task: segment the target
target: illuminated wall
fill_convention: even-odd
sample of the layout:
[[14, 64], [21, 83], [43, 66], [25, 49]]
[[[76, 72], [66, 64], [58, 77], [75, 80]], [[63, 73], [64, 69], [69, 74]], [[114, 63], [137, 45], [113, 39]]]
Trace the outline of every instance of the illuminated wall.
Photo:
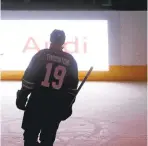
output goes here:
[[[2, 19], [7, 20], [12, 20], [14, 21], [7, 24], [3, 22], [3, 27], [5, 30], [0, 36], [2, 41], [0, 44], [0, 51], [5, 54], [1, 57], [2, 79], [5, 80], [20, 80], [23, 74], [23, 71], [28, 64], [31, 57], [37, 50], [37, 48], [41, 48], [48, 45], [48, 36], [52, 30], [56, 27], [60, 28], [64, 28], [68, 34], [67, 42], [69, 43], [66, 48], [65, 51], [71, 52], [78, 61], [79, 69], [79, 78], [82, 79], [89, 68], [92, 64], [95, 68], [89, 79], [94, 80], [113, 81], [130, 80], [134, 81], [135, 80], [146, 80], [146, 41], [146, 12], [87, 12], [63, 12], [54, 11], [46, 12], [48, 11], [28, 12], [22, 11], [18, 12], [14, 11], [2, 11]], [[45, 20], [49, 23], [46, 25], [40, 21], [34, 23], [33, 19], [36, 20]], [[17, 19], [30, 20], [30, 24], [26, 21], [25, 22], [21, 21], [17, 24], [15, 20], [19, 20]], [[78, 37], [79, 47], [78, 43], [75, 43]], [[59, 23], [55, 23], [54, 19], [55, 21], [59, 20]], [[70, 44], [69, 42], [74, 42], [74, 44]], [[27, 40], [31, 41], [27, 44], [27, 41]], [[35, 44], [37, 41], [37, 47]], [[8, 57], [10, 61], [8, 63]], [[67, 21], [65, 24], [64, 20]], [[109, 66], [109, 72], [108, 69], [108, 64]], [[73, 20], [73, 24], [72, 21], [67, 20]], [[29, 49], [34, 48], [36, 49]]]
[[[1, 23], [1, 28], [2, 28], [0, 37], [1, 43], [0, 52], [4, 52], [2, 66], [1, 65], [2, 70], [13, 70], [17, 71], [21, 70], [25, 70], [33, 55], [40, 50], [45, 48], [49, 48], [50, 44], [49, 40], [50, 34], [54, 29], [63, 29], [66, 34], [66, 41], [64, 45], [64, 51], [72, 54], [78, 63], [78, 67], [79, 71], [88, 71], [89, 67], [94, 65], [94, 71], [99, 71], [103, 70], [104, 71], [108, 70], [108, 24], [107, 20], [3, 20]], [[11, 66], [9, 65], [11, 61]]]

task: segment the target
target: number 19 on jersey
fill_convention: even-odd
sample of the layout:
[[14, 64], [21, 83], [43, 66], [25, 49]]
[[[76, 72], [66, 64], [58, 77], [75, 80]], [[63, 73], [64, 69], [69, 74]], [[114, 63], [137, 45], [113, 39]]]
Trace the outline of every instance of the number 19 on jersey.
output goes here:
[[[54, 81], [50, 83], [49, 81], [51, 74], [52, 68], [53, 70], [53, 65], [52, 63], [48, 63], [46, 66], [46, 72], [45, 76], [44, 81], [41, 82], [41, 85], [45, 87], [48, 87], [53, 86], [51, 87], [58, 90], [62, 87], [66, 73], [66, 67], [59, 65], [54, 68], [53, 78], [54, 77], [57, 81], [58, 79], [58, 83], [54, 82]], [[60, 76], [59, 74], [60, 72]]]

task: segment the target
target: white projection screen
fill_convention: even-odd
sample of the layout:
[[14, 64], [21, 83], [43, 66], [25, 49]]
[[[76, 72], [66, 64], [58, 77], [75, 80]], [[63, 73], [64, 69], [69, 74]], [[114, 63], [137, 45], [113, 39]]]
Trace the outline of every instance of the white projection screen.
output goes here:
[[55, 29], [60, 29], [65, 31], [66, 35], [66, 41], [64, 47], [64, 51], [71, 53], [78, 62], [78, 67], [79, 71], [88, 71], [89, 67], [94, 65], [94, 71], [108, 71], [109, 67], [108, 52], [108, 20], [1, 20], [0, 45], [0, 54], [4, 54], [0, 56], [1, 60], [0, 66], [2, 70], [13, 71], [24, 71], [28, 65], [32, 57], [38, 50], [43, 49], [49, 47], [50, 43], [49, 40], [51, 32]]

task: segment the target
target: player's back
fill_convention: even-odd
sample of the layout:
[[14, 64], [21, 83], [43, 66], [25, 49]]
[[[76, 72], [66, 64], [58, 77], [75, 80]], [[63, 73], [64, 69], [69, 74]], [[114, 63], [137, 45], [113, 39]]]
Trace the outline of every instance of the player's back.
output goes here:
[[67, 89], [68, 88], [77, 88], [73, 86], [76, 79], [77, 81], [78, 75], [77, 64], [74, 58], [69, 54], [65, 52], [57, 50], [51, 49], [44, 49], [41, 53], [39, 57], [40, 64], [39, 62], [40, 67], [39, 67], [40, 69], [37, 81], [41, 88], [50, 91], [62, 91]]
[[44, 102], [44, 104], [49, 104], [50, 101], [50, 104], [55, 103], [53, 102], [59, 103], [63, 102], [65, 97], [60, 97], [65, 95], [68, 91], [67, 92], [68, 88], [74, 89], [77, 88], [78, 80], [78, 73], [77, 64], [74, 58], [69, 54], [65, 52], [57, 50], [51, 49], [44, 49], [37, 53], [36, 59], [37, 61], [33, 67], [35, 69], [33, 69], [36, 75], [34, 80], [36, 85], [35, 88], [32, 93], [31, 98], [33, 98], [29, 100], [33, 100], [33, 102], [37, 101]]

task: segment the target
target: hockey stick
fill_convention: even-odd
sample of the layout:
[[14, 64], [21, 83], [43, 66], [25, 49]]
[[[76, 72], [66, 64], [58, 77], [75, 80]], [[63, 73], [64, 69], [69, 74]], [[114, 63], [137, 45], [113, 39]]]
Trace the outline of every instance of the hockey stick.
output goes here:
[[82, 81], [80, 85], [77, 90], [77, 94], [75, 95], [77, 95], [86, 81], [93, 69], [93, 67], [91, 67]]
[[75, 95], [75, 97], [70, 105], [71, 106], [74, 102], [77, 95], [83, 86], [89, 76], [93, 69], [93, 67], [91, 67], [84, 78], [79, 86]]

